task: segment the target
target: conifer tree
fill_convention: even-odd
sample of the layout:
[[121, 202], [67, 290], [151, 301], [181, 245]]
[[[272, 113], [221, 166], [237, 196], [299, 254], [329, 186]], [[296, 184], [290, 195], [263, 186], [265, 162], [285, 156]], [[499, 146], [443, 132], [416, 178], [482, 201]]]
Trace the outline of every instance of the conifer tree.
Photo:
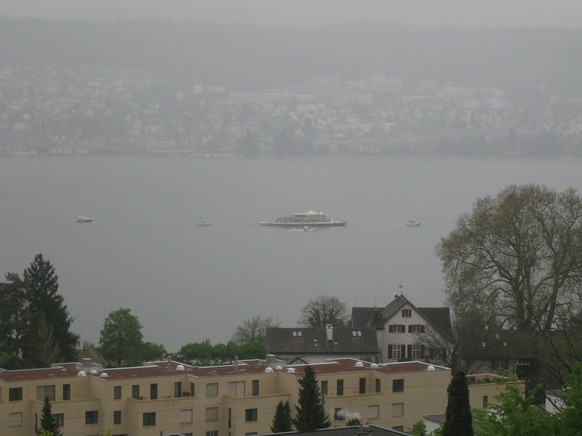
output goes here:
[[45, 435], [58, 436], [62, 436], [62, 434], [59, 430], [59, 426], [56, 421], [52, 415], [52, 410], [50, 402], [48, 398], [45, 398], [41, 416], [40, 429]]
[[447, 390], [448, 394], [448, 402], [446, 410], [446, 419], [442, 433], [443, 436], [473, 436], [472, 418], [469, 399], [469, 393], [466, 375], [463, 371], [457, 371], [453, 377]]
[[284, 402], [280, 401], [277, 406], [271, 429], [272, 433], [287, 432], [292, 430], [292, 423], [291, 412], [289, 402]]
[[331, 424], [324, 409], [318, 384], [313, 370], [310, 366], [306, 366], [304, 376], [299, 381], [300, 386], [299, 393], [298, 405], [296, 405], [296, 416], [293, 420], [293, 423], [299, 432], [306, 431], [312, 431], [323, 428], [328, 428]]

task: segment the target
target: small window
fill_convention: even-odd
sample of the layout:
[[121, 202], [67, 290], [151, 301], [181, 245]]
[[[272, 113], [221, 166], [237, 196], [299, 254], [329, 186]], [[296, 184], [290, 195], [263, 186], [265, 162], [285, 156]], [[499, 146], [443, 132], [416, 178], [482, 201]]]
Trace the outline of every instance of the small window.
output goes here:
[[132, 398], [137, 399], [141, 398], [140, 397], [140, 386], [138, 385], [132, 385]]
[[259, 396], [260, 392], [259, 387], [259, 380], [252, 380], [252, 396]]
[[156, 413], [154, 412], [145, 412], [147, 413], [143, 413], [143, 426], [155, 426], [156, 424]]
[[218, 431], [216, 430], [212, 430], [214, 431], [206, 431], [205, 436], [218, 436]]
[[404, 403], [393, 403], [392, 406], [392, 417], [400, 417], [404, 416]]
[[[120, 400], [122, 395], [122, 387], [120, 386], [114, 386], [114, 400]], [[139, 390], [138, 392], [138, 397], [139, 395]]]
[[409, 333], [425, 333], [425, 326], [421, 324], [411, 324], [413, 325], [409, 325], [408, 328]]
[[402, 312], [402, 317], [405, 318], [410, 318], [412, 315], [412, 310], [410, 309], [403, 309]]
[[342, 421], [345, 420], [345, 412], [344, 408], [335, 408], [334, 411], [334, 420], [338, 421]]
[[22, 401], [23, 389], [20, 387], [17, 388], [9, 388], [9, 401]]
[[410, 358], [415, 359], [420, 359], [424, 357], [423, 354], [423, 346], [420, 344], [412, 344], [411, 349], [411, 356], [409, 356]]
[[245, 409], [245, 422], [256, 422], [257, 420], [258, 413], [256, 408], [251, 408], [253, 409]]
[[182, 397], [182, 383], [178, 381], [174, 383], [174, 397], [178, 398]]
[[393, 387], [392, 391], [395, 392], [403, 392], [404, 390], [404, 379], [397, 379], [393, 380]]
[[47, 398], [51, 401], [55, 401], [55, 385], [49, 385], [45, 386], [37, 386], [36, 390], [37, 392], [37, 400], [40, 401], [44, 401], [46, 397]]
[[381, 379], [376, 378], [375, 381], [375, 391], [376, 393], [380, 393], [381, 391]]
[[487, 408], [488, 406], [488, 397], [486, 394], [484, 397], [483, 395], [482, 402], [482, 406], [483, 408]]
[[63, 384], [62, 393], [62, 398], [65, 402], [66, 401], [71, 399], [71, 385], [69, 384]]
[[86, 411], [85, 414], [85, 423], [88, 424], [97, 424], [98, 422], [98, 411], [94, 410], [95, 411]]
[[122, 411], [118, 410], [116, 411], [114, 411], [113, 419], [113, 423], [116, 424], [121, 424], [122, 420], [121, 417], [122, 415]]
[[301, 337], [302, 335], [302, 331], [293, 331], [293, 336], [296, 337]]
[[378, 419], [379, 417], [379, 405], [372, 405], [368, 406], [368, 419]]
[[336, 390], [336, 395], [338, 396], [342, 396], [344, 392], [344, 381], [343, 379], [339, 379], [338, 381], [337, 379]]
[[321, 394], [323, 395], [327, 395], [328, 393], [328, 382], [327, 380], [323, 380], [322, 382], [321, 380]]
[[397, 324], [393, 324], [389, 325], [389, 333], [405, 333], [406, 331], [406, 327], [405, 325]]
[[191, 382], [190, 385], [190, 394], [191, 396], [195, 396], [195, 383]]
[[402, 358], [403, 356], [402, 350], [403, 346], [402, 344], [390, 344], [392, 345], [388, 345], [388, 358], [391, 359], [395, 359], [397, 360]]
[[158, 387], [157, 383], [154, 383], [150, 384], [150, 399], [153, 400], [157, 399], [158, 395]]
[[218, 419], [218, 407], [209, 407], [211, 408], [206, 408], [206, 421], [217, 421]]
[[15, 413], [9, 413], [9, 427], [22, 427], [23, 423], [23, 413], [19, 412]]
[[366, 378], [360, 378], [359, 381], [359, 394], [365, 394], [366, 392]]
[[60, 413], [56, 414], [52, 414], [51, 416], [54, 422], [60, 427], [64, 426], [64, 415], [63, 413]]
[[184, 409], [180, 411], [180, 423], [191, 423], [193, 419], [193, 410], [191, 409]]
[[218, 383], [210, 383], [206, 384], [206, 397], [214, 397], [218, 396]]

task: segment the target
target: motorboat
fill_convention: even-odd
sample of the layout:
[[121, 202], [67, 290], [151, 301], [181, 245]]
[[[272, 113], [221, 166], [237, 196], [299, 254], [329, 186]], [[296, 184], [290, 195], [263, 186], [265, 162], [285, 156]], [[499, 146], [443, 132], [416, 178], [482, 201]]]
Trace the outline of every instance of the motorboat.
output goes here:
[[348, 221], [340, 220], [334, 220], [330, 218], [324, 213], [319, 210], [311, 210], [307, 212], [294, 213], [289, 215], [285, 215], [274, 219], [270, 221], [260, 221], [260, 226], [297, 227], [310, 228], [328, 226], [345, 226]]
[[413, 219], [410, 219], [406, 224], [407, 227], [419, 227], [421, 226], [421, 222], [418, 221]]
[[205, 227], [207, 227], [212, 225], [212, 222], [211, 222], [207, 220], [200, 220], [195, 223], [196, 226]]
[[85, 216], [78, 216], [75, 220], [74, 222], [79, 223], [88, 223], [93, 221], [93, 218], [92, 218]]

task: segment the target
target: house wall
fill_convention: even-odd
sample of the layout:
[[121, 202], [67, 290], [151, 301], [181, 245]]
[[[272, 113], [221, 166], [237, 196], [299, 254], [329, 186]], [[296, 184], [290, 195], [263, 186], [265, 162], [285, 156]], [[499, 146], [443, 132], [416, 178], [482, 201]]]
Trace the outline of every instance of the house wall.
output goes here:
[[[198, 376], [173, 370], [161, 375], [139, 375], [140, 371], [129, 372], [109, 370], [109, 376], [91, 375], [84, 377], [48, 377], [44, 378], [0, 380], [0, 435], [22, 436], [34, 434], [36, 421], [40, 419], [43, 403], [36, 396], [37, 386], [54, 385], [56, 391], [55, 400], [51, 402], [53, 414], [64, 414], [63, 436], [85, 436], [102, 434], [110, 430], [113, 435], [146, 436], [175, 433], [193, 434], [197, 436], [245, 436], [250, 433], [269, 433], [278, 401], [289, 401], [294, 414], [298, 397], [298, 375], [286, 369], [280, 371], [224, 374], [209, 374]], [[359, 414], [363, 422], [389, 428], [400, 428], [408, 430], [425, 415], [444, 413], [447, 401], [447, 388], [451, 379], [450, 370], [444, 368], [412, 370], [402, 364], [395, 363], [393, 368], [365, 366], [337, 372], [326, 372], [315, 366], [319, 385], [327, 381], [328, 391], [323, 397], [324, 405], [335, 428], [345, 426], [345, 420], [334, 418], [336, 409]], [[479, 407], [479, 400], [484, 394], [493, 398], [502, 386], [495, 383], [470, 385], [472, 399], [477, 398], [475, 407]], [[9, 388], [23, 387], [22, 400], [9, 401]], [[63, 384], [71, 384], [71, 400], [64, 400], [61, 396]], [[10, 427], [10, 416], [21, 412], [23, 419], [20, 425]], [[97, 423], [86, 423], [86, 411], [98, 411]], [[144, 414], [155, 413], [155, 425], [144, 424]], [[207, 396], [207, 385], [218, 385], [217, 396]], [[175, 382], [182, 382], [182, 397], [174, 396]], [[140, 399], [132, 398], [132, 385], [140, 385]], [[157, 384], [157, 399], [150, 398], [150, 384]], [[121, 423], [114, 424], [114, 411], [121, 411]], [[253, 379], [259, 382], [259, 395], [253, 395]], [[114, 399], [115, 386], [121, 386], [121, 399]], [[229, 383], [239, 383], [241, 389], [234, 391], [229, 388]], [[337, 391], [337, 380], [343, 380], [343, 394]], [[194, 384], [194, 395], [183, 395], [190, 392], [190, 383]], [[249, 409], [252, 420], [247, 420]], [[252, 415], [256, 408], [256, 420]]]

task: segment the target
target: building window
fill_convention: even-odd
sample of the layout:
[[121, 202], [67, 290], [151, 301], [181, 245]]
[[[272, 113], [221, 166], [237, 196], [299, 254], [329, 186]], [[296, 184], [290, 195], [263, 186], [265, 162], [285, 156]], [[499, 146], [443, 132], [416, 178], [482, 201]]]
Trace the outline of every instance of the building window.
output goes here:
[[193, 419], [193, 410], [191, 409], [185, 409], [180, 411], [180, 423], [191, 423]]
[[47, 398], [51, 401], [55, 401], [55, 385], [49, 385], [45, 386], [37, 386], [36, 390], [37, 392], [37, 400], [40, 401], [44, 401], [46, 397]]
[[23, 421], [23, 413], [19, 412], [17, 413], [9, 413], [9, 427], [22, 427]]
[[181, 396], [182, 398], [182, 383], [180, 382], [175, 382], [174, 385], [174, 397], [180, 398]]
[[355, 337], [361, 337], [362, 335], [362, 334], [361, 330], [353, 330], [352, 332], [352, 336]]
[[368, 408], [368, 419], [378, 419], [379, 417], [379, 405], [369, 405]]
[[21, 386], [17, 388], [9, 388], [9, 401], [22, 401], [22, 397], [23, 393]]
[[229, 382], [228, 385], [228, 391], [230, 396], [237, 397], [244, 397], [245, 395], [245, 383], [244, 381], [241, 381], [237, 382]]
[[64, 415], [63, 413], [59, 413], [57, 414], [51, 414], [51, 416], [54, 422], [60, 427], [62, 427], [64, 424]]
[[321, 392], [322, 396], [328, 394], [328, 381], [326, 380], [322, 381], [321, 382]]
[[156, 413], [154, 412], [145, 412], [147, 413], [143, 413], [143, 426], [155, 426], [156, 424]]
[[195, 396], [195, 383], [190, 383], [190, 394], [191, 396]]
[[375, 391], [376, 393], [380, 393], [381, 391], [381, 379], [376, 378], [375, 381]]
[[218, 407], [209, 407], [211, 408], [206, 408], [206, 421], [214, 421], [218, 420]]
[[218, 383], [210, 383], [206, 384], [206, 397], [214, 397], [218, 396]]
[[132, 398], [137, 399], [141, 398], [140, 397], [140, 386], [138, 385], [132, 385]]
[[[119, 400], [121, 399], [122, 391], [122, 387], [120, 386], [114, 386], [114, 400]], [[139, 396], [139, 391], [138, 394]]]
[[122, 411], [118, 410], [116, 411], [114, 411], [113, 419], [113, 423], [116, 424], [121, 424], [121, 417]]
[[259, 433], [255, 432], [249, 432], [245, 433], [245, 436], [255, 436]]
[[420, 344], [412, 344], [411, 348], [411, 352], [409, 357], [413, 359], [420, 359], [424, 357], [423, 354], [423, 346]]
[[403, 392], [404, 390], [404, 379], [395, 379], [394, 381], [393, 379], [393, 384], [392, 391], [395, 392]]
[[252, 396], [259, 396], [260, 392], [259, 387], [259, 380], [252, 380]]
[[482, 406], [483, 408], [487, 408], [488, 406], [488, 397], [486, 394], [484, 397], [483, 395], [482, 402]]
[[402, 417], [404, 414], [404, 403], [393, 403], [392, 406], [392, 417]]
[[86, 411], [85, 414], [85, 424], [97, 424], [98, 422], [98, 411], [94, 410], [95, 411]]
[[335, 408], [334, 411], [334, 420], [339, 421], [345, 420], [345, 412], [343, 408]]
[[359, 394], [365, 394], [366, 392], [366, 378], [360, 378], [359, 381]]
[[293, 331], [293, 333], [292, 333], [294, 337], [300, 337], [302, 336], [302, 332], [300, 331]]
[[390, 359], [394, 359], [398, 360], [403, 358], [403, 354], [402, 351], [403, 345], [401, 344], [390, 344], [392, 345], [388, 345], [388, 358]]
[[71, 399], [71, 385], [69, 384], [63, 384], [62, 391], [62, 398], [65, 402], [66, 401]]
[[405, 333], [406, 331], [406, 326], [401, 324], [390, 324], [389, 327], [389, 333]]
[[336, 395], [338, 396], [342, 396], [344, 392], [344, 380], [342, 379], [338, 379], [336, 385]]
[[413, 324], [408, 326], [408, 332], [411, 333], [425, 333], [425, 326], [421, 324]]
[[206, 431], [205, 436], [218, 436], [218, 431], [216, 430], [212, 430], [214, 431]]
[[410, 318], [412, 315], [412, 310], [410, 309], [403, 309], [402, 312], [402, 317], [405, 318]]
[[158, 395], [158, 387], [157, 383], [154, 383], [150, 384], [150, 399], [153, 400], [157, 399]]
[[258, 413], [256, 408], [251, 408], [253, 409], [245, 409], [245, 422], [256, 422]]

